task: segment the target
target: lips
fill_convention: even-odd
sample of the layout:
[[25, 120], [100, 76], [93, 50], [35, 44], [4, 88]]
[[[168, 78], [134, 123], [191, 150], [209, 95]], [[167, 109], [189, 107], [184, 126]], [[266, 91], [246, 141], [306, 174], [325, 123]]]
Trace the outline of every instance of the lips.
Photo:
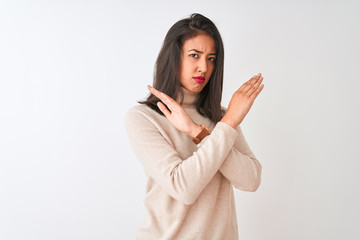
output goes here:
[[198, 77], [194, 77], [194, 80], [199, 83], [203, 83], [205, 81], [205, 77], [201, 76], [196, 76]]

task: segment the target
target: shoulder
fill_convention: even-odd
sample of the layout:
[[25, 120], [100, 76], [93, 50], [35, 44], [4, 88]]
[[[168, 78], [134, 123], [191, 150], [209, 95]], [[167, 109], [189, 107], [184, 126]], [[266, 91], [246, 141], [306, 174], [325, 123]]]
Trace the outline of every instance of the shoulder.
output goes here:
[[125, 114], [125, 125], [127, 128], [135, 125], [137, 126], [146, 125], [150, 123], [158, 122], [160, 118], [164, 117], [146, 105], [144, 104], [138, 104], [128, 109], [126, 113]]
[[133, 121], [141, 119], [146, 119], [153, 116], [153, 115], [157, 114], [156, 112], [146, 105], [144, 104], [140, 104], [133, 106], [126, 111], [125, 117], [125, 121]]
[[135, 105], [128, 109], [125, 115], [126, 118], [131, 117], [136, 117], [144, 115], [148, 115], [152, 113], [150, 112], [153, 111], [151, 108], [144, 104], [137, 104], [139, 105]]

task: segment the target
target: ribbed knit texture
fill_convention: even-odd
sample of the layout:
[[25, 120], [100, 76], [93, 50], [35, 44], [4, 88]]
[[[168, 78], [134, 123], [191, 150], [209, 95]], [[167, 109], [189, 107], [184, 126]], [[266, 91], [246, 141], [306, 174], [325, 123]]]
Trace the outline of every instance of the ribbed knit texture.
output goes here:
[[[147, 216], [137, 233], [136, 239], [141, 240], [189, 239], [204, 240], [238, 240], [238, 229], [234, 199], [233, 186], [238, 189], [246, 191], [255, 191], [259, 186], [261, 179], [261, 166], [246, 142], [240, 127], [235, 130], [227, 124], [222, 122], [215, 124], [205, 117], [200, 115], [193, 105], [196, 95], [183, 88], [184, 96], [182, 105], [187, 113], [196, 123], [205, 125], [213, 132], [197, 145], [193, 143], [191, 137], [177, 130], [166, 118], [145, 105], [138, 105], [130, 109], [126, 114], [125, 125], [130, 142], [137, 158], [143, 166], [147, 179], [146, 191], [144, 200], [147, 211]], [[180, 102], [181, 98], [177, 97], [176, 101]]]

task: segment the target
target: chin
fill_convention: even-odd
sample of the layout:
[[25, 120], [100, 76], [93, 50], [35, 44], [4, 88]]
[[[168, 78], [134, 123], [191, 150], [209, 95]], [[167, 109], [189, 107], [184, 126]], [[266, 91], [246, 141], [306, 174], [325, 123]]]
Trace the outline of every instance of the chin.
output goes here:
[[189, 87], [189, 86], [184, 87], [186, 86], [183, 86], [184, 88], [193, 93], [200, 93], [203, 89], [205, 86], [206, 85], [201, 84], [198, 84], [194, 85]]
[[189, 89], [186, 89], [193, 93], [200, 93], [201, 92], [203, 88], [193, 88]]
[[180, 85], [184, 88], [189, 91], [193, 93], [200, 93], [203, 89], [208, 83], [208, 81], [207, 81], [203, 83], [187, 83], [186, 85], [182, 84]]

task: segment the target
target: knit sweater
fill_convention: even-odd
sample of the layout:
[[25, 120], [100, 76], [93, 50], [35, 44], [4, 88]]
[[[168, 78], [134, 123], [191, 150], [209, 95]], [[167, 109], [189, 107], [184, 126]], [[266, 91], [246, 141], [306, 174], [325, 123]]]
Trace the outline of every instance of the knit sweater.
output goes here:
[[[179, 239], [214, 240], [233, 240], [238, 239], [238, 230], [233, 187], [245, 191], [256, 191], [261, 181], [261, 166], [254, 154], [249, 147], [239, 126], [235, 129], [223, 122], [215, 123], [198, 113], [193, 104], [197, 95], [183, 88], [184, 98], [181, 105], [194, 122], [207, 126], [212, 132], [198, 144], [194, 143], [190, 136], [176, 129], [165, 117], [145, 105], [137, 105], [128, 110], [125, 119], [125, 126], [131, 145], [147, 176], [146, 192], [144, 201], [147, 212], [147, 216], [137, 233], [136, 239], [141, 240]], [[175, 101], [181, 102], [179, 96]]]

